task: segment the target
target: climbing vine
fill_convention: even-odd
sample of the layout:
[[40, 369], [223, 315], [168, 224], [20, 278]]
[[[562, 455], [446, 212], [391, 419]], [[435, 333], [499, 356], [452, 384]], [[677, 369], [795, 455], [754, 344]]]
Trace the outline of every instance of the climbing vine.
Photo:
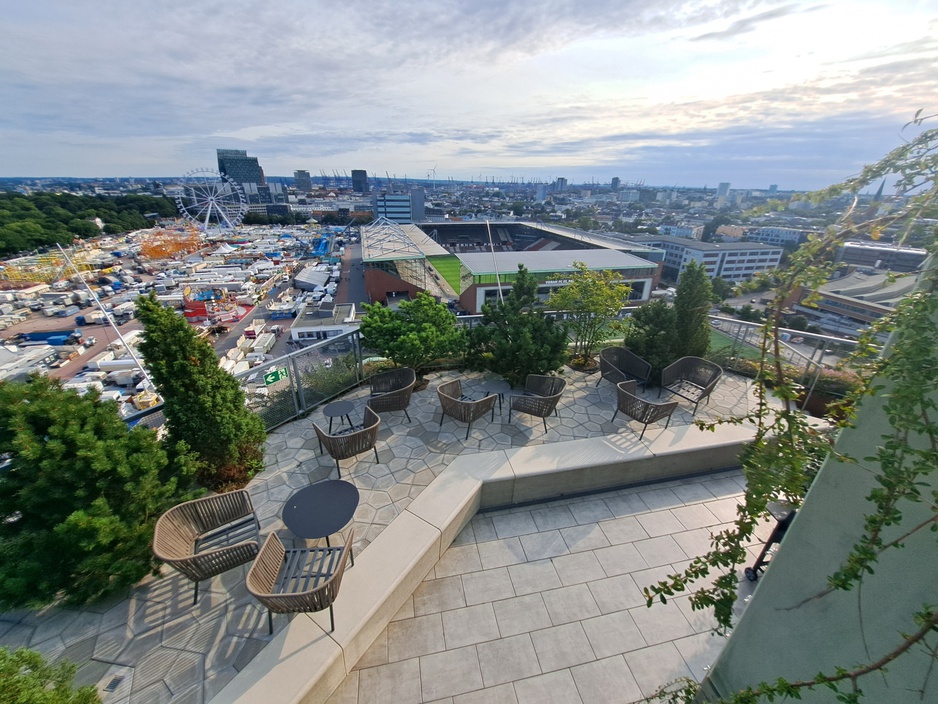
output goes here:
[[[833, 450], [832, 433], [820, 429], [794, 405], [801, 389], [784, 374], [779, 332], [784, 307], [797, 289], [816, 290], [836, 270], [835, 253], [847, 239], [862, 236], [878, 240], [888, 229], [900, 243], [913, 231], [921, 238], [924, 216], [934, 216], [938, 195], [935, 178], [938, 167], [938, 130], [929, 128], [865, 169], [856, 177], [808, 196], [817, 203], [846, 193], [854, 195], [854, 203], [827, 232], [808, 241], [791, 258], [788, 269], [776, 273], [778, 281], [769, 316], [761, 330], [760, 362], [755, 389], [757, 401], [749, 415], [698, 424], [708, 430], [721, 423], [753, 423], [756, 436], [741, 458], [747, 488], [732, 526], [714, 535], [710, 552], [691, 561], [685, 570], [643, 590], [649, 605], [690, 589], [697, 583], [710, 577], [707, 585], [697, 587], [690, 599], [694, 609], [713, 609], [720, 634], [732, 629], [739, 568], [748, 558], [746, 547], [754, 540], [756, 528], [769, 519], [770, 501], [799, 507], [821, 463]], [[926, 530], [938, 534], [938, 494], [926, 481], [938, 468], [938, 273], [935, 266], [926, 266], [917, 291], [902, 301], [891, 314], [870, 327], [848, 362], [864, 383], [845, 403], [850, 408], [867, 393], [880, 395], [888, 387], [883, 411], [889, 425], [873, 457], [837, 457], [873, 471], [877, 486], [868, 494], [863, 533], [828, 579], [827, 589], [811, 598], [822, 599], [830, 592], [858, 588], [886, 550], [900, 548], [912, 535]], [[728, 704], [752, 704], [787, 697], [800, 699], [802, 691], [823, 687], [833, 689], [839, 702], [860, 702], [862, 695], [861, 678], [882, 670], [917, 646], [938, 662], [938, 612], [934, 604], [924, 604], [913, 614], [917, 630], [903, 635], [900, 644], [881, 658], [799, 681], [778, 680], [756, 684], [719, 701]], [[857, 192], [889, 176], [905, 199], [890, 212], [874, 214], [857, 210]], [[690, 679], [668, 684], [652, 699], [676, 704], [696, 701], [699, 685]], [[887, 540], [886, 529], [901, 525], [909, 503], [926, 504], [928, 518]], [[929, 263], [938, 251], [933, 224], [928, 235]], [[891, 346], [884, 352], [878, 349], [879, 338], [891, 333]], [[917, 115], [910, 125], [919, 128], [930, 118]], [[777, 402], [773, 404], [766, 382], [772, 385]], [[850, 425], [853, 412], [838, 424]]]

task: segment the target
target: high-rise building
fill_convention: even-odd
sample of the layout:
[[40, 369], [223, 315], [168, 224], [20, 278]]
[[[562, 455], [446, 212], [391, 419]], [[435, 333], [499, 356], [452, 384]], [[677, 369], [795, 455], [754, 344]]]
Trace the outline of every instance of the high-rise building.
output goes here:
[[260, 166], [256, 157], [248, 157], [246, 150], [217, 149], [218, 170], [239, 184], [252, 183], [259, 185], [265, 185], [266, 181], [263, 170]]
[[727, 182], [720, 182], [717, 191], [717, 197], [726, 197], [729, 192], [731, 183]]
[[369, 189], [367, 174], [366, 170], [353, 169], [351, 173], [352, 183], [352, 188], [353, 192], [362, 193], [367, 193]]
[[778, 192], [778, 188], [777, 184], [773, 184], [769, 186], [769, 195], [774, 195]]
[[618, 177], [613, 177], [611, 180], [611, 190], [614, 191], [618, 191], [620, 186], [620, 178]]
[[307, 193], [313, 190], [309, 171], [303, 170], [298, 170], [294, 172], [295, 189], [299, 193]]
[[568, 182], [566, 178], [562, 177], [558, 177], [554, 183], [554, 192], [563, 192], [566, 190]]
[[375, 192], [373, 199], [373, 206], [375, 218], [384, 217], [392, 221], [403, 224], [421, 222], [425, 219], [425, 195], [423, 189], [414, 189], [409, 192], [399, 193]]

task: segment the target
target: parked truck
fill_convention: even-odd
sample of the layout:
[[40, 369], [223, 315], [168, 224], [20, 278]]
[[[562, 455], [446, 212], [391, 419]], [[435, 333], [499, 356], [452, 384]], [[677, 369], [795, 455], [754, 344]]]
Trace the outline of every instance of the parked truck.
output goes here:
[[76, 326], [83, 327], [87, 325], [105, 324], [108, 322], [105, 314], [99, 311], [95, 311], [90, 313], [76, 316], [75, 320]]
[[79, 344], [82, 337], [82, 330], [77, 328], [73, 329], [46, 331], [35, 331], [22, 333], [16, 340], [18, 344], [48, 344], [54, 346], [61, 346], [67, 344]]

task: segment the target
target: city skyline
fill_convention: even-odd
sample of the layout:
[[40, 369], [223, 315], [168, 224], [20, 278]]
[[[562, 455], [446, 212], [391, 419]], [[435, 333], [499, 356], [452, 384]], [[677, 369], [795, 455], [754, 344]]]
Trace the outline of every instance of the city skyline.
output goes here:
[[529, 180], [608, 183], [612, 177], [661, 185], [755, 188], [810, 189], [843, 179], [901, 142], [903, 125], [920, 109], [935, 111], [938, 85], [933, 79], [937, 51], [938, 5], [933, 0], [892, 4], [883, 0], [778, 3], [747, 0], [716, 2], [594, 2], [590, 6], [559, 0], [537, 3], [456, 2], [372, 3], [362, 8], [321, 3], [185, 3], [167, 0], [140, 6], [102, 0], [92, 5], [41, 0], [9, 8], [0, 32], [0, 53], [5, 69], [0, 76], [0, 177], [171, 176], [214, 165], [216, 148], [246, 149], [270, 175], [359, 170], [402, 178]]

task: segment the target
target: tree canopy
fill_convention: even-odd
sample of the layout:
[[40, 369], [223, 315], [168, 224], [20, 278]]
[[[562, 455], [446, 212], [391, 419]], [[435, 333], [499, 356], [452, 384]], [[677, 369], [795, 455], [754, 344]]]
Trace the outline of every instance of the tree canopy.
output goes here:
[[631, 287], [621, 282], [621, 276], [611, 271], [590, 271], [583, 262], [573, 262], [577, 271], [568, 285], [554, 291], [547, 302], [549, 308], [567, 313], [566, 322], [572, 339], [574, 358], [585, 362], [591, 358], [597, 345], [612, 336], [613, 326], [619, 312], [627, 303]]
[[676, 344], [676, 315], [674, 309], [662, 300], [655, 300], [635, 310], [632, 314], [625, 341], [628, 348], [651, 364], [651, 379], [658, 379], [662, 369], [675, 360], [677, 356], [674, 351]]
[[567, 352], [567, 331], [564, 325], [547, 316], [537, 297], [537, 282], [522, 264], [520, 266], [511, 290], [503, 301], [482, 304], [482, 322], [470, 331], [467, 360], [472, 368], [489, 370], [501, 375], [514, 385], [523, 384], [528, 374], [547, 374], [558, 370], [564, 363]]
[[152, 430], [140, 426], [129, 431], [113, 402], [100, 402], [95, 392], [80, 396], [75, 390], [64, 390], [56, 379], [36, 376], [28, 383], [8, 382], [0, 385], [0, 452], [9, 455], [10, 465], [0, 473], [0, 608], [47, 604], [63, 596], [68, 603], [82, 603], [98, 599], [134, 584], [156, 566], [150, 547], [155, 520], [161, 513], [184, 497], [195, 468], [183, 445], [169, 456]]
[[422, 292], [414, 300], [401, 302], [396, 311], [379, 303], [363, 305], [366, 313], [362, 321], [360, 329], [364, 344], [386, 356], [398, 365], [413, 368], [418, 374], [435, 360], [464, 354], [465, 346], [465, 333], [457, 324], [456, 317], [444, 304], [436, 302], [428, 293]]
[[692, 260], [686, 266], [679, 279], [674, 300], [675, 320], [675, 357], [693, 356], [704, 357], [709, 350], [710, 338], [710, 330], [708, 316], [712, 301], [712, 288], [706, 272], [703, 266]]
[[176, 207], [169, 199], [138, 195], [115, 197], [41, 193], [29, 195], [14, 193], [0, 193], [0, 256], [61, 244], [69, 246], [76, 237], [85, 238], [98, 236], [102, 232], [93, 221], [98, 217], [104, 224], [104, 234], [114, 234], [152, 226], [152, 221], [144, 218], [144, 214], [157, 213], [162, 217], [176, 216]]
[[97, 704], [101, 701], [93, 684], [73, 690], [72, 682], [77, 668], [74, 664], [60, 662], [53, 665], [46, 662], [40, 653], [23, 648], [12, 651], [5, 647], [0, 647], [0, 688], [5, 704]]
[[245, 396], [238, 381], [230, 374], [219, 367], [217, 355], [211, 345], [197, 336], [184, 317], [161, 305], [153, 293], [148, 297], [138, 297], [136, 314], [145, 326], [140, 349], [152, 378], [164, 400], [166, 427], [172, 439], [186, 442], [202, 463], [198, 473], [199, 481], [210, 488], [226, 488], [232, 485], [242, 486], [256, 472], [263, 468], [263, 445], [266, 439], [265, 423], [245, 406]]

